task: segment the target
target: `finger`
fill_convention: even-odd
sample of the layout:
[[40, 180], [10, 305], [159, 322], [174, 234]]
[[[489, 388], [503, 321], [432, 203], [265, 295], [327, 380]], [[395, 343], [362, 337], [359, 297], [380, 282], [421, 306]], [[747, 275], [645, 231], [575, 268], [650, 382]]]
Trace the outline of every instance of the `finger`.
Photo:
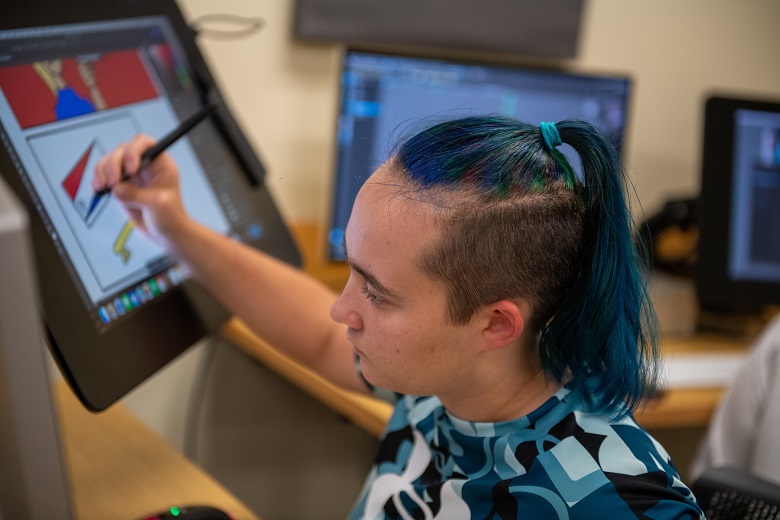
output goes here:
[[127, 209], [128, 216], [135, 226], [142, 232], [147, 233], [147, 227], [144, 221], [142, 212], [140, 210], [132, 209]]
[[98, 160], [94, 170], [94, 174], [92, 178], [91, 184], [93, 191], [98, 191], [103, 189], [106, 185], [105, 167], [105, 163], [107, 160], [105, 155]]
[[122, 164], [125, 174], [131, 176], [136, 174], [140, 164], [142, 154], [155, 144], [156, 140], [145, 134], [137, 134], [128, 144], [125, 149]]
[[166, 153], [162, 153], [144, 169], [143, 177], [148, 181], [160, 175], [165, 175], [165, 186], [175, 186], [178, 182], [178, 172], [176, 164], [171, 156]]
[[156, 195], [153, 190], [149, 190], [135, 185], [131, 183], [122, 183], [115, 186], [112, 192], [113, 196], [122, 203], [129, 209], [138, 209], [152, 205], [154, 201], [153, 199]]
[[95, 191], [101, 190], [106, 187], [111, 187], [119, 182], [121, 174], [121, 165], [124, 152], [125, 144], [120, 144], [118, 147], [101, 158], [96, 165], [92, 182], [92, 186]]
[[140, 209], [129, 207], [124, 204], [119, 204], [120, 207], [125, 215], [133, 224], [136, 228], [144, 233], [148, 233], [148, 229], [145, 223], [142, 210]]

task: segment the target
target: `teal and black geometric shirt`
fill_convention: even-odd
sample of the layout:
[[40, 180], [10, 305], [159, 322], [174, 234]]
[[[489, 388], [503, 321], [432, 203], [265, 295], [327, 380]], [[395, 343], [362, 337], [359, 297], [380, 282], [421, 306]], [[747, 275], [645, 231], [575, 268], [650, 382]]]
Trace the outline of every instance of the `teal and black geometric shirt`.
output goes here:
[[568, 385], [531, 414], [513, 421], [498, 423], [477, 423], [460, 420], [447, 412], [436, 397], [400, 397], [388, 426], [377, 457], [350, 518], [355, 519], [575, 519], [705, 519], [688, 486], [682, 483], [665, 449], [630, 417], [615, 421], [599, 414], [589, 413], [581, 390]]

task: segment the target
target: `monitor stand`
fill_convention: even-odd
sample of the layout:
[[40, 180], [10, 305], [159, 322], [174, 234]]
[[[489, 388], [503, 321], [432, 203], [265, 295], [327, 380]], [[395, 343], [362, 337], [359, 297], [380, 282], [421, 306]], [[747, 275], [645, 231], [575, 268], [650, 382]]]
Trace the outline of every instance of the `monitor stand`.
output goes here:
[[769, 316], [765, 313], [761, 311], [744, 311], [740, 312], [734, 311], [721, 311], [699, 308], [697, 318], [697, 331], [708, 333], [713, 333], [741, 340], [750, 340], [756, 337], [766, 325], [769, 320]]
[[649, 291], [661, 328], [662, 335], [666, 337], [688, 337], [698, 333], [713, 334], [739, 340], [749, 340], [755, 337], [769, 319], [761, 312], [723, 312], [701, 308], [696, 296], [695, 283], [690, 277], [672, 274], [656, 269], [648, 280]]

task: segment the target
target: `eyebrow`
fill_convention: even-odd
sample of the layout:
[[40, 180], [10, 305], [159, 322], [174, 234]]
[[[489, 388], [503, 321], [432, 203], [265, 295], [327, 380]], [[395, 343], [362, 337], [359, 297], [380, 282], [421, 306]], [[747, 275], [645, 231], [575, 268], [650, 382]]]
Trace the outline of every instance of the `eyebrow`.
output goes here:
[[384, 297], [391, 300], [400, 301], [402, 300], [401, 296], [381, 283], [376, 276], [364, 268], [352, 261], [347, 253], [346, 240], [344, 240], [343, 246], [348, 265], [364, 279], [368, 284], [372, 286], [375, 291], [379, 293]]

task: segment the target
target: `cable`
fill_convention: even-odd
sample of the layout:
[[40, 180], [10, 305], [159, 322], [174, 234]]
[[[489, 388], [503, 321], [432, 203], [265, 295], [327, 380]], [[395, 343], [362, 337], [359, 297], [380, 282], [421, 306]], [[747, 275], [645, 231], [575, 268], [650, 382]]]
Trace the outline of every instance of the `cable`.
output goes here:
[[[198, 34], [208, 38], [219, 39], [238, 39], [247, 37], [259, 31], [265, 21], [261, 18], [257, 17], [247, 17], [225, 13], [215, 13], [200, 16], [193, 19], [190, 23], [191, 28]], [[215, 24], [231, 25], [235, 28], [226, 29], [209, 26]]]
[[201, 426], [201, 419], [205, 402], [207, 385], [208, 385], [216, 351], [220, 346], [220, 340], [216, 335], [212, 335], [204, 340], [204, 351], [196, 369], [190, 394], [185, 421], [185, 426], [183, 446], [183, 453], [193, 461], [197, 461], [198, 456], [199, 430]]

